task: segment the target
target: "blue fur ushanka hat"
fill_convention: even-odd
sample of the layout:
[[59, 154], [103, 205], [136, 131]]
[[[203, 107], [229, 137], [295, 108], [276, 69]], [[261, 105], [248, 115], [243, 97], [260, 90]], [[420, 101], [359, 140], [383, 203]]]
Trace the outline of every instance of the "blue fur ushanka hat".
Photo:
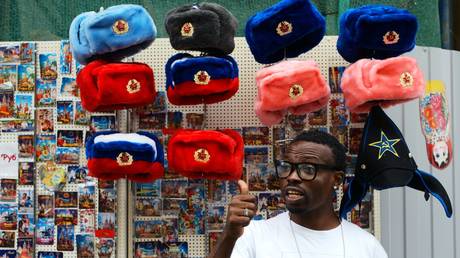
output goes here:
[[97, 12], [86, 12], [75, 17], [70, 26], [69, 35], [72, 53], [77, 61], [82, 64], [86, 64], [95, 59], [104, 59], [114, 61], [119, 61], [124, 58], [133, 55], [146, 48], [154, 41], [157, 31], [152, 18], [147, 11], [142, 6], [129, 4], [124, 4], [110, 7], [104, 10]]
[[360, 59], [369, 58], [383, 59], [398, 56], [415, 48], [415, 42], [418, 25], [416, 16], [403, 9], [399, 9], [394, 7], [381, 5], [367, 5], [362, 7], [348, 10], [341, 16], [340, 20], [339, 37], [337, 43], [337, 49], [341, 56], [347, 61], [352, 63]]
[[281, 60], [286, 57], [287, 58], [296, 57], [308, 51], [317, 45], [322, 39], [325, 33], [326, 26], [325, 19], [313, 4], [306, 0], [284, 0], [267, 9], [257, 13], [249, 19], [246, 25], [245, 32], [246, 40], [254, 57], [257, 62], [264, 64], [274, 63]]

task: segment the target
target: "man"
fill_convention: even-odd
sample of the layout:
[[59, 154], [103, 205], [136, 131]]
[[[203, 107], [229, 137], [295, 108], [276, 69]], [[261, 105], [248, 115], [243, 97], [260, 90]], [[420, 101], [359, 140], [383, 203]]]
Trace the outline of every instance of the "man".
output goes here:
[[307, 131], [297, 136], [287, 147], [283, 160], [276, 161], [276, 171], [280, 181], [281, 194], [285, 201], [288, 211], [268, 220], [260, 221], [251, 221], [257, 210], [254, 196], [248, 194], [248, 185], [243, 181], [238, 182], [241, 193], [233, 197], [229, 206], [226, 226], [216, 247], [209, 257], [214, 258], [269, 258], [273, 257], [282, 258], [327, 258], [331, 257], [376, 258], [387, 258], [387, 254], [375, 237], [353, 224], [339, 218], [334, 211], [333, 206], [334, 191], [338, 188], [343, 181], [346, 163], [344, 147], [334, 137], [327, 133], [319, 131]]

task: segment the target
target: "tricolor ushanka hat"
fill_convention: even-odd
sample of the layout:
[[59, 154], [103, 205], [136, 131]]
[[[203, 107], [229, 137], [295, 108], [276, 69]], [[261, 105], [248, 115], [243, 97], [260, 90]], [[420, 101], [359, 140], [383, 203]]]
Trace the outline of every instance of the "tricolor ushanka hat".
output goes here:
[[177, 50], [192, 50], [204, 52], [210, 54], [229, 55], [235, 48], [234, 38], [237, 27], [237, 20], [229, 11], [220, 5], [215, 3], [202, 3], [200, 4], [186, 4], [171, 10], [166, 14], [165, 23], [166, 32], [168, 33], [172, 47]]
[[264, 64], [274, 63], [286, 58], [296, 57], [308, 51], [317, 45], [322, 40], [326, 28], [325, 19], [313, 4], [308, 0], [283, 0], [265, 10], [257, 13], [249, 19], [246, 25], [245, 32], [246, 40], [254, 57], [257, 62]]
[[416, 16], [406, 10], [384, 5], [367, 5], [359, 8], [347, 10], [340, 18], [339, 35], [337, 46], [338, 51], [345, 60], [351, 63], [363, 58], [370, 58], [383, 59], [398, 56], [413, 49], [415, 46], [416, 34], [418, 25]]
[[365, 113], [369, 112], [372, 106], [378, 105], [384, 108], [409, 101], [420, 97], [423, 95], [425, 87], [425, 80], [422, 72], [414, 58], [405, 56], [401, 56], [382, 60], [362, 59], [351, 65], [345, 70], [342, 76], [340, 86], [343, 92], [346, 105], [351, 112], [358, 113]]
[[241, 135], [235, 131], [230, 129], [218, 130], [182, 130], [173, 135], [169, 141], [168, 146], [168, 166], [173, 171], [189, 178], [199, 178], [229, 180], [236, 180], [241, 178], [243, 166], [244, 144]]
[[156, 95], [154, 80], [153, 71], [148, 65], [141, 63], [111, 63], [101, 60], [97, 60], [90, 63], [81, 70], [77, 75], [77, 84], [80, 89], [82, 105], [85, 109], [91, 112], [100, 112], [117, 110], [141, 106], [153, 103]]
[[452, 213], [452, 206], [448, 194], [440, 182], [433, 176], [419, 169], [399, 129], [380, 107], [373, 107], [366, 121], [360, 145], [355, 171], [355, 176], [349, 184], [348, 188], [344, 194], [341, 202], [340, 213], [341, 217], [346, 217], [346, 213], [358, 204], [365, 196], [370, 186], [377, 190], [408, 186], [425, 193], [425, 199], [429, 199], [429, 194], [433, 195], [441, 204], [445, 211], [447, 217], [451, 217]]
[[320, 70], [314, 61], [288, 60], [290, 61], [283, 61], [271, 66], [263, 68], [257, 72], [256, 79], [258, 90], [258, 94], [255, 103], [255, 112], [261, 122], [267, 126], [271, 126], [280, 123], [288, 112], [295, 115], [301, 115], [319, 110], [327, 104], [330, 94], [330, 89], [321, 74]]
[[180, 53], [171, 57], [168, 61], [165, 67], [167, 95], [170, 102], [175, 105], [183, 105], [210, 104], [220, 102], [229, 99], [237, 92], [239, 87], [238, 68], [236, 61], [231, 56], [202, 56], [194, 57], [190, 54]]
[[86, 64], [95, 59], [105, 59], [113, 61], [119, 61], [124, 58], [133, 55], [146, 48], [154, 41], [157, 31], [153, 20], [149, 13], [142, 6], [129, 4], [123, 4], [110, 7], [104, 10], [97, 12], [86, 12], [75, 17], [71, 24], [69, 32], [69, 36], [71, 48], [73, 55], [78, 62], [82, 64]]
[[86, 155], [88, 162], [89, 176], [107, 180], [113, 180], [126, 177], [128, 179], [139, 182], [150, 182], [156, 179], [161, 178], [164, 174], [164, 155], [163, 148], [158, 139], [152, 134], [147, 132], [127, 133], [120, 133], [111, 131], [109, 132], [98, 132], [91, 136], [86, 145]]

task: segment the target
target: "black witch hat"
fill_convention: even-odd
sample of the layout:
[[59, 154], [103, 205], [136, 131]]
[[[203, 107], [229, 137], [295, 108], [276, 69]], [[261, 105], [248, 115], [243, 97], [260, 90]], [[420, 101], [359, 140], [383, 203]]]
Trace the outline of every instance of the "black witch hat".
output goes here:
[[418, 169], [415, 161], [411, 154], [402, 134], [398, 128], [379, 106], [374, 106], [367, 119], [363, 133], [355, 171], [355, 176], [350, 183], [342, 199], [340, 210], [341, 217], [345, 217], [348, 212], [363, 199], [370, 186], [377, 190], [407, 186], [425, 193], [425, 199], [428, 200], [430, 194], [440, 201], [448, 218], [452, 216], [452, 207], [448, 194], [442, 185], [436, 178], [429, 174]]

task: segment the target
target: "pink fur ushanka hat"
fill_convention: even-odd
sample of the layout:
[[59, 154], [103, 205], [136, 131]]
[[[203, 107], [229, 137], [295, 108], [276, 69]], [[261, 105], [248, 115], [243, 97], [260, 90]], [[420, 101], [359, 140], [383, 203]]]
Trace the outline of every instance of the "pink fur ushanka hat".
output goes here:
[[300, 115], [319, 110], [327, 104], [330, 94], [330, 90], [321, 74], [319, 69], [314, 61], [289, 60], [281, 62], [271, 66], [263, 68], [257, 72], [256, 79], [258, 90], [258, 94], [255, 103], [255, 112], [262, 124], [270, 126], [280, 123], [288, 112], [296, 115]]
[[422, 71], [418, 67], [415, 59], [407, 56], [401, 56], [382, 60], [362, 59], [351, 65], [344, 71], [341, 81], [341, 86], [344, 96], [346, 105], [351, 112], [358, 113], [365, 113], [369, 112], [372, 106], [378, 105], [384, 108], [409, 101], [420, 97], [424, 94], [425, 83]]

